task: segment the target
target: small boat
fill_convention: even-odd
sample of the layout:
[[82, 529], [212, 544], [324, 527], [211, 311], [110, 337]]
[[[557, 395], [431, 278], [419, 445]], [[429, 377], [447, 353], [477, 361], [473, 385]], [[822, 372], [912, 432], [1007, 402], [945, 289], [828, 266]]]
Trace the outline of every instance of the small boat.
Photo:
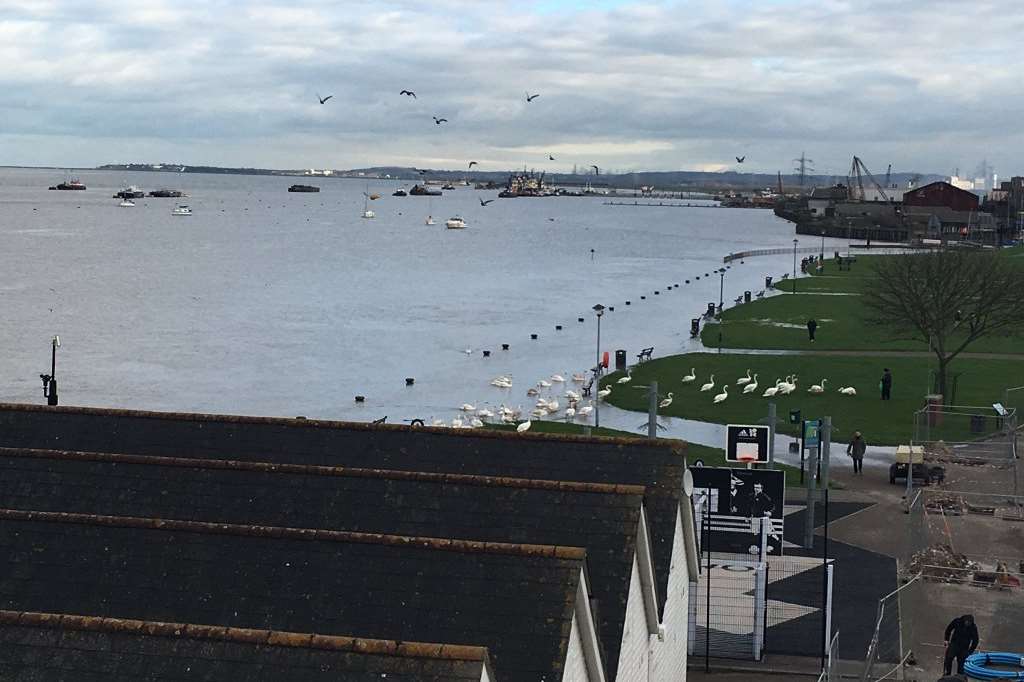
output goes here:
[[435, 225], [436, 221], [429, 214], [425, 221], [425, 225]]
[[456, 188], [453, 184], [449, 183], [444, 183], [446, 184], [442, 185], [442, 190], [454, 191]]
[[446, 221], [446, 229], [463, 229], [467, 227], [465, 221], [459, 215], [454, 217], [450, 218]]
[[172, 215], [179, 216], [192, 216], [192, 209], [187, 205], [180, 205], [172, 210]]
[[409, 192], [409, 196], [441, 196], [442, 192], [438, 190], [430, 190], [423, 186], [416, 184]]
[[371, 219], [375, 218], [375, 214], [373, 210], [369, 209], [368, 204], [368, 200], [370, 199], [370, 195], [366, 192], [364, 192], [364, 209], [361, 215], [362, 218], [367, 219]]
[[50, 189], [63, 190], [87, 190], [86, 186], [78, 178], [73, 178], [70, 180], [61, 183]]
[[315, 193], [320, 191], [320, 188], [316, 186], [296, 184], [289, 187], [287, 191], [290, 192], [296, 192]]
[[396, 191], [392, 193], [392, 196], [399, 197], [403, 197], [408, 196], [408, 194], [405, 190], [400, 188], [396, 190]]
[[152, 191], [149, 194], [150, 197], [159, 198], [179, 198], [185, 196], [184, 192], [178, 190], [164, 189]]
[[141, 198], [145, 196], [145, 192], [135, 185], [128, 185], [113, 195], [113, 198], [130, 199]]
[[136, 203], [129, 198], [123, 198], [121, 202], [119, 203], [119, 207], [135, 207]]

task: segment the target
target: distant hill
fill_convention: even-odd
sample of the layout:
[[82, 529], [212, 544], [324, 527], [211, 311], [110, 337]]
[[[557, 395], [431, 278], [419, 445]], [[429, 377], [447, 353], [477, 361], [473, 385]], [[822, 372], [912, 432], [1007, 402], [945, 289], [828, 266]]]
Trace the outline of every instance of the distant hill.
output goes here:
[[[620, 174], [548, 173], [544, 176], [549, 183], [571, 185], [592, 184], [596, 186], [627, 188], [650, 186], [663, 190], [736, 189], [777, 188], [778, 175], [767, 173], [680, 171], [642, 171]], [[426, 179], [451, 180], [467, 180], [471, 182], [491, 182], [503, 184], [510, 174], [520, 170], [485, 171], [481, 170], [419, 169], [411, 167], [377, 166], [345, 170], [333, 170], [331, 177], [353, 177], [386, 178], [411, 181]], [[303, 169], [277, 169], [194, 166], [174, 163], [170, 164], [111, 164], [99, 166], [98, 170], [235, 174], [259, 175], [304, 176], [309, 172]], [[895, 173], [890, 176], [890, 183], [904, 188], [912, 178], [919, 185], [943, 179], [939, 174]], [[846, 183], [846, 176], [808, 175], [803, 180], [803, 187], [829, 186], [837, 182]], [[782, 180], [785, 191], [793, 191], [800, 186], [800, 176], [784, 173]], [[884, 177], [878, 176], [878, 182], [884, 182]]]

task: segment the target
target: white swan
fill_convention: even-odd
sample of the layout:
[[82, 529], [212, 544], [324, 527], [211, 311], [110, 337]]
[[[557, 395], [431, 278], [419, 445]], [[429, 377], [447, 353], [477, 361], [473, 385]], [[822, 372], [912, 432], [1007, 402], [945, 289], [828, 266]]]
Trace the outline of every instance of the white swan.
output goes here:
[[482, 408], [476, 411], [476, 416], [480, 418], [492, 418], [495, 416], [494, 412], [486, 408]]
[[851, 386], [847, 387], [839, 388], [838, 392], [844, 395], [851, 396], [856, 396], [857, 394], [856, 389]]
[[585, 374], [581, 373], [574, 373], [572, 376], [572, 381], [578, 383], [583, 383], [587, 380]]
[[484, 422], [478, 418], [473, 418], [470, 423], [471, 428], [479, 428], [484, 426]]
[[530, 414], [532, 418], [540, 419], [548, 415], [548, 411], [543, 408], [537, 408], [532, 410]]
[[543, 379], [539, 381], [538, 381], [537, 385], [540, 387], [546, 388], [550, 388], [552, 384], [547, 380]]
[[728, 387], [726, 384], [723, 388], [723, 392], [714, 396], [713, 403], [717, 404], [722, 402], [728, 398], [728, 394], [727, 391]]
[[766, 389], [762, 395], [762, 397], [771, 397], [775, 396], [778, 392], [781, 385], [781, 379], [777, 378], [774, 386]]
[[581, 399], [581, 395], [574, 391], [570, 390], [565, 393], [565, 397], [570, 401], [577, 401]]
[[603, 389], [599, 390], [597, 394], [598, 398], [604, 400], [612, 391], [610, 384]]
[[797, 376], [791, 376], [787, 377], [787, 381], [782, 383], [779, 387], [778, 393], [781, 395], [786, 395], [792, 393], [796, 388], [797, 380]]
[[463, 411], [468, 412], [475, 411], [476, 409], [477, 408], [473, 405], [468, 403], [463, 403], [460, 407], [459, 409]]
[[736, 385], [746, 385], [752, 380], [751, 375], [751, 369], [748, 368], [746, 371], [746, 376], [740, 378], [736, 380]]
[[631, 369], [627, 369], [627, 374], [617, 380], [617, 384], [626, 384], [630, 382], [632, 377], [631, 376]]
[[823, 378], [820, 384], [814, 385], [808, 388], [807, 392], [814, 394], [820, 394], [824, 393], [825, 389], [825, 385], [828, 380]]
[[570, 407], [565, 410], [565, 417], [566, 421], [570, 421], [574, 418], [576, 414], [576, 409]]
[[528, 431], [532, 425], [531, 421], [527, 420], [519, 424], [516, 428], [517, 432], [522, 433]]
[[550, 377], [550, 381], [560, 383], [564, 383], [565, 381], [564, 377], [562, 375], [558, 374], [554, 374]]
[[700, 389], [701, 392], [705, 392], [710, 391], [715, 387], [714, 379], [714, 375], [711, 373], [709, 382], [702, 385]]
[[667, 397], [659, 402], [659, 408], [667, 408], [672, 404], [673, 400], [673, 393], [669, 392]]
[[682, 383], [690, 383], [696, 380], [695, 368], [691, 368], [690, 374], [686, 375], [682, 377]]
[[557, 412], [560, 408], [559, 402], [555, 399], [552, 399], [547, 402], [546, 408], [550, 414], [551, 413]]
[[758, 383], [757, 378], [759, 374], [755, 373], [751, 382], [746, 385], [743, 390], [743, 394], [748, 394], [752, 393], [756, 391], [758, 387]]
[[594, 410], [593, 406], [592, 401], [588, 401], [588, 404], [580, 408], [576, 412], [578, 416], [583, 417], [588, 417]]
[[527, 396], [532, 397], [538, 396], [540, 392], [537, 388], [531, 387], [526, 392]]

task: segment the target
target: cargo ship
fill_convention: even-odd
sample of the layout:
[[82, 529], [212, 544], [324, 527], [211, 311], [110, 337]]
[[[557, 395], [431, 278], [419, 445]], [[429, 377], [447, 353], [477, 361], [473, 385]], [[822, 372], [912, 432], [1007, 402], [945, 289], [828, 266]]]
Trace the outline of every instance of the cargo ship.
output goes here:
[[162, 189], [160, 190], [156, 190], [149, 193], [149, 197], [160, 198], [179, 198], [185, 196], [184, 192], [178, 190]]
[[300, 192], [315, 193], [320, 191], [320, 188], [316, 186], [297, 184], [288, 187], [288, 192]]

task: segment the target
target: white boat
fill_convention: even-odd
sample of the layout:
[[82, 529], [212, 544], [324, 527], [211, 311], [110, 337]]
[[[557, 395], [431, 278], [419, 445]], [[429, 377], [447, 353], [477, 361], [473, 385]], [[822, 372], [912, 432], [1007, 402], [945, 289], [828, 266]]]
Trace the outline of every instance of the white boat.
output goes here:
[[134, 207], [136, 206], [135, 202], [129, 199], [124, 199], [119, 203], [119, 207]]
[[368, 207], [368, 202], [370, 198], [368, 191], [368, 183], [367, 186], [367, 191], [364, 191], [364, 209], [361, 215], [362, 218], [367, 219], [371, 219], [375, 218], [375, 212]]
[[179, 216], [192, 216], [192, 211], [190, 207], [186, 205], [180, 205], [172, 210], [172, 215]]
[[446, 229], [463, 229], [467, 227], [465, 222], [459, 215], [454, 217], [450, 218], [446, 221]]
[[425, 221], [425, 225], [435, 225], [436, 221], [429, 214]]
[[375, 212], [367, 209], [363, 211], [361, 217], [365, 219], [371, 219], [375, 218]]

